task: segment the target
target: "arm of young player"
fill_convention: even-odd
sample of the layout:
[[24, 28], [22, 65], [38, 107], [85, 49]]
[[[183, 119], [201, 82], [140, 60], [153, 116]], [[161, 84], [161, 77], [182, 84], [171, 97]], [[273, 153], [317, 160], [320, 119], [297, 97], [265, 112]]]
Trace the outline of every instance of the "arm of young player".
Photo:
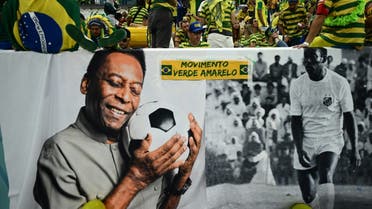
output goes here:
[[354, 117], [353, 112], [349, 111], [351, 112], [345, 112], [343, 113], [344, 123], [345, 128], [350, 140], [352, 151], [351, 155], [350, 156], [350, 160], [352, 164], [354, 170], [361, 165], [361, 160], [358, 149], [357, 148], [357, 140], [356, 125]]
[[145, 139], [138, 142], [138, 148], [134, 149], [133, 155], [134, 160], [132, 161], [128, 172], [119, 184], [105, 200], [104, 202], [106, 209], [120, 209], [127, 208], [130, 203], [139, 191], [147, 187], [151, 183], [166, 173], [179, 167], [185, 162], [177, 160], [187, 148], [184, 144], [185, 138], [178, 135], [174, 136], [159, 148], [151, 152], [148, 151], [152, 141], [151, 135], [148, 135]]
[[[188, 142], [190, 151], [189, 155], [184, 164], [179, 167], [179, 171], [173, 179], [173, 182], [169, 186], [172, 188], [169, 190], [175, 189], [176, 191], [180, 191], [182, 187], [186, 184], [191, 175], [191, 172], [200, 150], [202, 137], [202, 130], [195, 119], [191, 112], [188, 116], [190, 123], [191, 136], [189, 137]], [[169, 193], [165, 198], [160, 207], [160, 209], [175, 209], [178, 205], [181, 198], [181, 194], [175, 194]]]
[[293, 138], [295, 144], [299, 159], [300, 164], [304, 167], [310, 167], [310, 159], [307, 154], [303, 149], [303, 129], [302, 116], [291, 116], [291, 127]]

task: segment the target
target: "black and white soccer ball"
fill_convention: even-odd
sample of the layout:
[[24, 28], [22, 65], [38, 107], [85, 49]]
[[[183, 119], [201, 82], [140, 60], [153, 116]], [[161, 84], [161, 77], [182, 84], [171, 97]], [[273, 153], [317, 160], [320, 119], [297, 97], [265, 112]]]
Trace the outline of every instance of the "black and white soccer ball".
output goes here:
[[[167, 141], [174, 135], [178, 133], [179, 134], [186, 137], [188, 140], [189, 134], [189, 123], [186, 112], [178, 110], [174, 106], [157, 101], [153, 101], [144, 104], [140, 106], [132, 116], [128, 122], [128, 129], [129, 135], [131, 140], [143, 140], [149, 132], [152, 136], [152, 143], [150, 147], [149, 151], [153, 151], [162, 145]], [[189, 149], [187, 149], [181, 156], [179, 159], [186, 160], [189, 153]], [[187, 141], [185, 143], [187, 146]]]

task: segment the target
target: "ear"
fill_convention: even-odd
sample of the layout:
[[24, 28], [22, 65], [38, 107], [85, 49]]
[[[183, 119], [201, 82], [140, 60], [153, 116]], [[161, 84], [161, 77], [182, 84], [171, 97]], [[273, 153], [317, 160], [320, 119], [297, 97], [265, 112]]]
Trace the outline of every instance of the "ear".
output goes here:
[[80, 92], [85, 95], [86, 94], [87, 94], [89, 84], [89, 80], [87, 76], [87, 74], [85, 74], [82, 79], [81, 81], [80, 88]]

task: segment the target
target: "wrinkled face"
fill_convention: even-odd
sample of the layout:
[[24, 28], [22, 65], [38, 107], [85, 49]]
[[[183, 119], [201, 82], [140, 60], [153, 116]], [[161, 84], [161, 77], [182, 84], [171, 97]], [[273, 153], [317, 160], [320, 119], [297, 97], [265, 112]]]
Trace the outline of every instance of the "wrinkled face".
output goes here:
[[92, 36], [95, 37], [99, 37], [101, 34], [101, 28], [99, 27], [100, 26], [92, 25], [89, 29]]
[[116, 52], [115, 52], [107, 56], [106, 63], [99, 69], [95, 78], [88, 82], [88, 89], [86, 93], [86, 110], [89, 118], [100, 128], [106, 132], [111, 133], [117, 133], [128, 120], [136, 109], [137, 109], [140, 101], [140, 96], [142, 89], [143, 75], [140, 63], [132, 56]]

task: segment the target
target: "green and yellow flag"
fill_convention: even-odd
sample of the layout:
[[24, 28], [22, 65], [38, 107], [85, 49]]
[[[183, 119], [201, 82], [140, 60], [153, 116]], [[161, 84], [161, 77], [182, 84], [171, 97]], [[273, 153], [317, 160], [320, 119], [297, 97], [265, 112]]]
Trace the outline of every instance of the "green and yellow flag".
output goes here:
[[77, 0], [9, 0], [4, 4], [3, 14], [3, 18], [6, 30], [10, 35], [13, 46], [18, 50], [28, 50], [46, 53], [57, 53], [61, 51], [71, 50], [76, 50], [78, 47], [77, 43], [68, 35], [65, 29], [67, 24], [72, 24], [80, 27], [80, 9]]

